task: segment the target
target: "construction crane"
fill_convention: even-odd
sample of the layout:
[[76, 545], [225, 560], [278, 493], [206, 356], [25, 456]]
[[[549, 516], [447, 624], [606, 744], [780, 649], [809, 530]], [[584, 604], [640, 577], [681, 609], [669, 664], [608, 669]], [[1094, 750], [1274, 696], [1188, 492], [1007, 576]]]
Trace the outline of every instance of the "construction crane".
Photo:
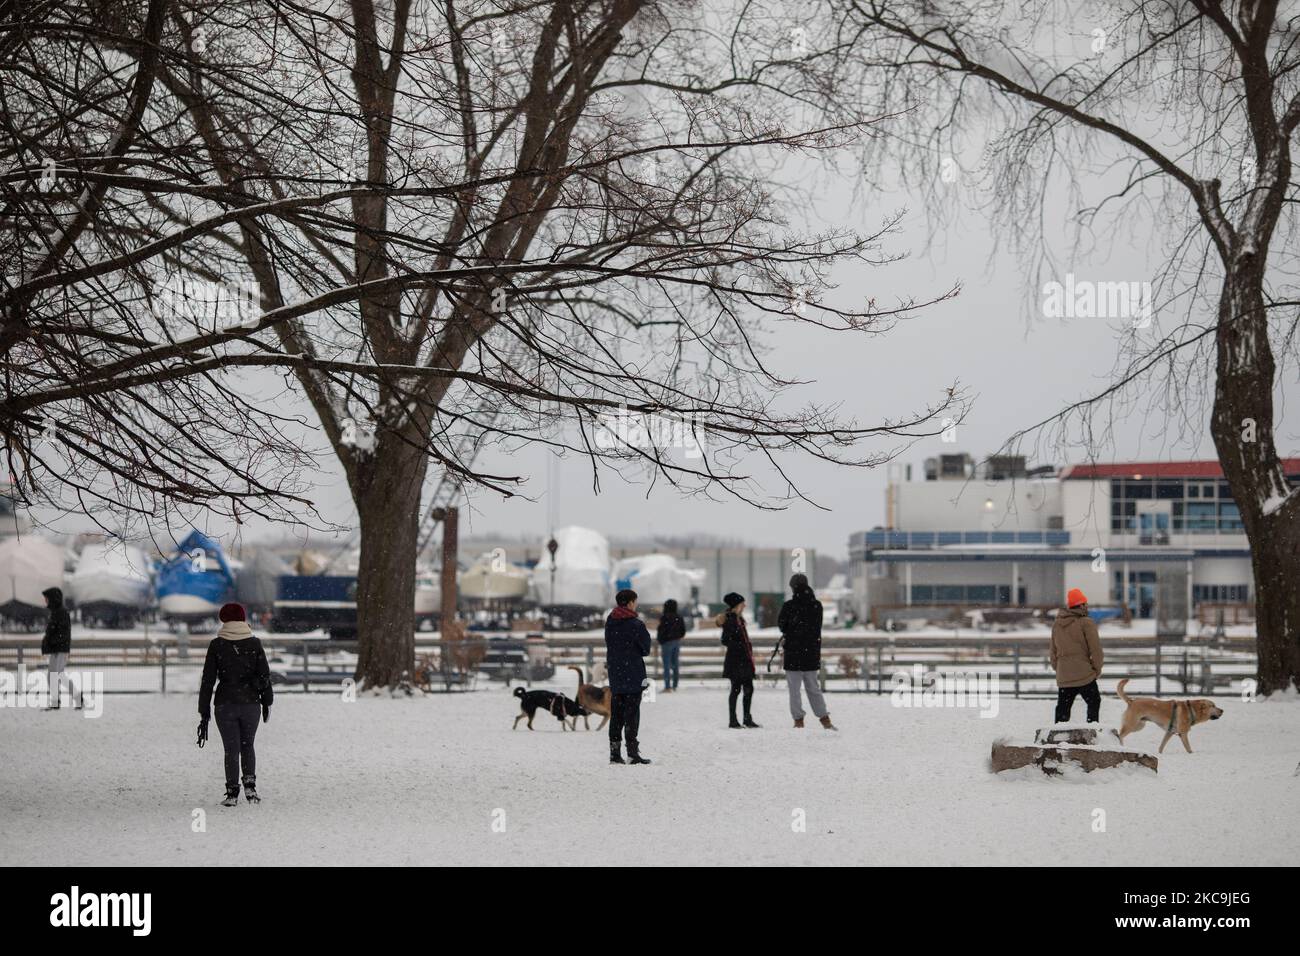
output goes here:
[[[434, 491], [417, 536], [417, 560], [428, 550], [448, 508], [458, 499], [462, 491], [462, 485], [456, 476], [448, 471], [444, 471]], [[452, 459], [466, 469], [472, 465], [480, 450], [483, 438], [500, 413], [500, 403], [498, 399], [484, 410], [486, 419], [479, 430], [461, 435], [455, 443]]]

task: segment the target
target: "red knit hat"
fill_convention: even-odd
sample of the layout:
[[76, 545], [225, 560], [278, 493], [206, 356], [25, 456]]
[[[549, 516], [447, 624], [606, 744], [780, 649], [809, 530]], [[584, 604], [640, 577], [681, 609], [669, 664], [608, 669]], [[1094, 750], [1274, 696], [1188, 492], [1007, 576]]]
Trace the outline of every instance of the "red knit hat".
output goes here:
[[246, 621], [246, 615], [244, 607], [239, 603], [225, 603], [219, 610], [219, 621], [223, 623], [237, 621], [242, 622]]
[[1082, 589], [1074, 588], [1069, 590], [1067, 597], [1067, 607], [1073, 607], [1087, 603], [1087, 599]]

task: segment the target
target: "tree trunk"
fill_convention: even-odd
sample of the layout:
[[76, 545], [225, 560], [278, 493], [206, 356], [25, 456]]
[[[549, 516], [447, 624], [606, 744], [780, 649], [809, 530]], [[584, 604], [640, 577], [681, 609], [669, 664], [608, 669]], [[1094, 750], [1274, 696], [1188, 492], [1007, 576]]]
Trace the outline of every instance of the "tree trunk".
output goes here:
[[355, 495], [360, 527], [360, 564], [356, 597], [359, 656], [355, 678], [365, 688], [393, 687], [408, 679], [414, 668], [415, 609], [414, 602], [420, 496], [428, 461], [422, 449], [409, 444], [390, 432], [382, 434], [373, 453], [358, 460]]
[[1242, 520], [1251, 551], [1255, 586], [1259, 694], [1266, 695], [1300, 683], [1300, 557], [1300, 493], [1291, 494], [1276, 450], [1273, 431], [1273, 396], [1275, 365], [1268, 334], [1260, 256], [1242, 256], [1226, 276], [1219, 306], [1217, 338], [1217, 381], [1211, 428], [1217, 451]]

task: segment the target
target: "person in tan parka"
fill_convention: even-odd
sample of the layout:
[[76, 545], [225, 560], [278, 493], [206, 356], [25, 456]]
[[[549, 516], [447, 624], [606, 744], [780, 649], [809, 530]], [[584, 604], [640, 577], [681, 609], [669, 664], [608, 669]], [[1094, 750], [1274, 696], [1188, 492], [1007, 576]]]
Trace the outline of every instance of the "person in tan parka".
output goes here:
[[1056, 674], [1058, 697], [1055, 713], [1055, 723], [1069, 722], [1075, 696], [1082, 695], [1086, 705], [1086, 720], [1090, 723], [1098, 722], [1101, 698], [1097, 680], [1101, 673], [1104, 659], [1097, 627], [1088, 613], [1086, 596], [1079, 588], [1069, 590], [1066, 609], [1058, 612], [1052, 630], [1050, 644], [1050, 662]]

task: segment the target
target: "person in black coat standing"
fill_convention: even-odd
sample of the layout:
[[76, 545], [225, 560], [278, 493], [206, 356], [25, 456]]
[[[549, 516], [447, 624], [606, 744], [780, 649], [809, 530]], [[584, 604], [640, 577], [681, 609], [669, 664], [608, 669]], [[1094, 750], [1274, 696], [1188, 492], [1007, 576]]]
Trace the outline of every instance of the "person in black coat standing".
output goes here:
[[[746, 624], [743, 615], [745, 604], [743, 596], [732, 591], [723, 597], [728, 610], [717, 619], [722, 628], [721, 643], [727, 647], [723, 675], [731, 681], [729, 697], [729, 728], [758, 728], [751, 715], [751, 708], [756, 670]], [[736, 704], [743, 691], [743, 724], [736, 718]]]
[[71, 646], [70, 614], [64, 605], [63, 593], [59, 587], [51, 587], [42, 592], [49, 612], [40, 651], [48, 657], [48, 700], [44, 710], [60, 709], [63, 682], [67, 682], [70, 694], [77, 708], [82, 707], [82, 698], [70, 678], [65, 678], [66, 666]]
[[605, 640], [607, 652], [607, 669], [612, 700], [609, 728], [610, 764], [625, 764], [621, 754], [622, 738], [626, 737], [628, 764], [650, 764], [650, 760], [640, 754], [638, 737], [641, 699], [646, 680], [644, 657], [651, 652], [650, 633], [636, 613], [637, 593], [623, 588], [616, 596], [616, 606], [605, 621]]
[[778, 626], [782, 634], [783, 662], [788, 688], [790, 708], [795, 728], [804, 728], [804, 714], [801, 691], [806, 690], [811, 708], [826, 730], [836, 730], [830, 719], [825, 699], [819, 684], [821, 634], [823, 619], [823, 609], [804, 574], [796, 573], [789, 579], [793, 596], [783, 604], [778, 617]]
[[206, 741], [214, 684], [217, 727], [222, 739], [225, 759], [226, 796], [222, 802], [223, 806], [237, 806], [240, 789], [242, 760], [242, 782], [246, 798], [251, 803], [261, 802], [256, 787], [256, 761], [254, 744], [259, 718], [267, 723], [273, 698], [269, 667], [264, 649], [247, 624], [244, 608], [236, 603], [227, 603], [219, 610], [220, 630], [207, 649], [199, 695], [199, 711], [201, 718], [198, 733], [198, 743], [201, 748]]
[[663, 610], [657, 629], [657, 640], [659, 641], [664, 673], [664, 693], [675, 691], [678, 687], [680, 671], [680, 654], [681, 642], [685, 635], [685, 622], [678, 612], [678, 603], [674, 600], [670, 599], [664, 602]]

